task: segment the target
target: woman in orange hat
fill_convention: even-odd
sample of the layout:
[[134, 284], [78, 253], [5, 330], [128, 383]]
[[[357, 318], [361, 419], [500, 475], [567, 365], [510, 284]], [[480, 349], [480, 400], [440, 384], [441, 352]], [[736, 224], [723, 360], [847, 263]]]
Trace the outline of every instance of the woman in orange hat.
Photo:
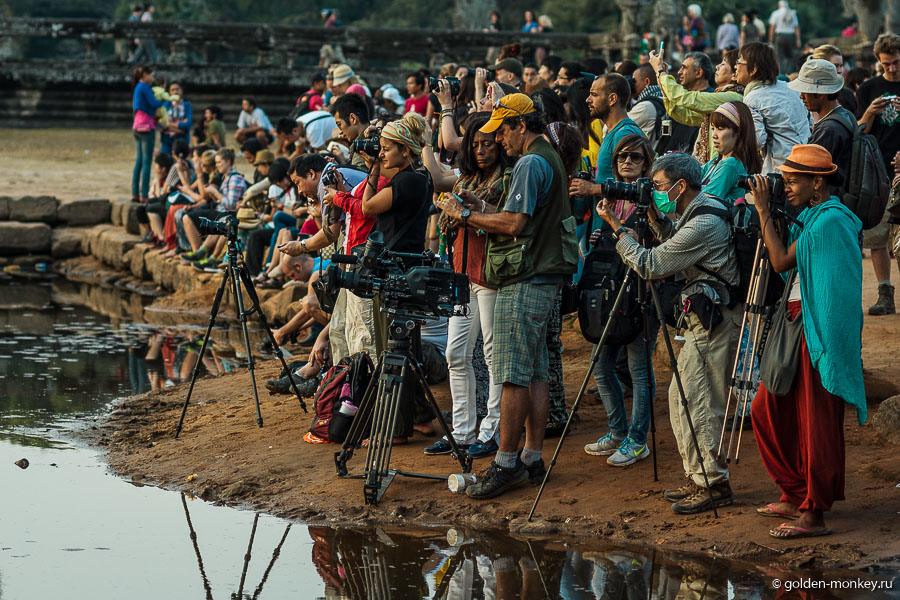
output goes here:
[[835, 501], [844, 499], [844, 461], [843, 417], [846, 403], [856, 406], [859, 424], [866, 422], [866, 401], [862, 375], [861, 352], [862, 305], [861, 300], [862, 274], [860, 243], [861, 221], [835, 197], [828, 195], [829, 185], [840, 185], [841, 178], [829, 152], [819, 145], [796, 145], [781, 167], [787, 202], [800, 212], [786, 248], [775, 228], [770, 206], [770, 192], [764, 176], [756, 175], [750, 183], [773, 270], [787, 274], [788, 311], [793, 319], [802, 318], [798, 360], [793, 383], [787, 395], [778, 397], [762, 384], [752, 403], [751, 414], [756, 441], [765, 467], [781, 491], [781, 499], [757, 510], [759, 515], [790, 519], [769, 532], [774, 538], [791, 539], [830, 534], [823, 517]]

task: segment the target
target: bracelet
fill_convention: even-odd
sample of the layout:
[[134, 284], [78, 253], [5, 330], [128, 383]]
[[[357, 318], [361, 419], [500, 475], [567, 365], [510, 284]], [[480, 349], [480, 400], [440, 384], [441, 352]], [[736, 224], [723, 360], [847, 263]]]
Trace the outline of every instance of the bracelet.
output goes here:
[[621, 239], [621, 235], [627, 231], [627, 228], [624, 226], [620, 226], [613, 234], [613, 235], [616, 239], [617, 240]]
[[373, 183], [371, 177], [367, 177], [367, 184], [377, 191], [377, 183]]

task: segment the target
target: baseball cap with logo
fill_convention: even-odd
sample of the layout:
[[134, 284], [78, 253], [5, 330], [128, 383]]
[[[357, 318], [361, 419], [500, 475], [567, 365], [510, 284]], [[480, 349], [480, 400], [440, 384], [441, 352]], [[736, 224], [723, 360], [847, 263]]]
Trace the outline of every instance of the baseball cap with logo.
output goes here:
[[526, 115], [536, 112], [533, 102], [527, 95], [520, 93], [507, 95], [502, 97], [499, 102], [493, 109], [490, 120], [478, 131], [485, 133], [492, 133], [498, 129], [502, 123], [504, 119]]

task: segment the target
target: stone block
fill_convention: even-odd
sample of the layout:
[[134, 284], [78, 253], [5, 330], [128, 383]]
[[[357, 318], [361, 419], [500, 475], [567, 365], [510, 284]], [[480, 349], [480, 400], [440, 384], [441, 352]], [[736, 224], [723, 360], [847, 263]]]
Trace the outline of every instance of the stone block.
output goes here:
[[121, 227], [124, 227], [123, 214], [127, 219], [127, 214], [132, 203], [129, 197], [120, 197], [111, 202], [110, 220], [113, 225]]
[[0, 220], [8, 220], [9, 216], [10, 204], [11, 198], [7, 196], [0, 196]]
[[299, 309], [299, 301], [306, 295], [307, 289], [306, 285], [295, 285], [279, 291], [267, 298], [263, 298], [261, 293], [270, 290], [260, 290], [261, 300], [261, 307], [267, 318], [270, 322], [279, 323], [285, 323], [290, 320]]
[[56, 217], [58, 202], [55, 197], [47, 196], [26, 196], [22, 197], [9, 199], [9, 220], [17, 221], [30, 222], [40, 221], [43, 222], [50, 222], [55, 221]]
[[889, 442], [896, 445], [900, 445], [900, 395], [896, 395], [883, 401], [875, 413], [871, 415], [871, 424], [876, 431]]
[[91, 243], [91, 254], [108, 266], [120, 270], [129, 266], [126, 260], [126, 254], [141, 240], [137, 236], [129, 234], [118, 228], [107, 226], [108, 228], [99, 232]]
[[2, 221], [0, 225], [0, 253], [10, 254], [15, 253], [45, 253], [50, 250], [51, 242], [51, 228], [46, 223], [25, 223], [17, 221]]
[[61, 227], [52, 229], [50, 254], [55, 259], [68, 258], [74, 256], [82, 255], [83, 241], [87, 230], [72, 228]]
[[57, 210], [57, 220], [65, 223], [71, 226], [103, 224], [110, 222], [111, 206], [110, 200], [102, 199], [92, 199], [87, 198], [83, 199], [60, 201]]
[[140, 205], [129, 201], [129, 204], [121, 206], [121, 226], [125, 228], [126, 232], [133, 235], [138, 235], [140, 231], [139, 224], [137, 217], [137, 210]]
[[145, 265], [145, 256], [150, 248], [145, 245], [136, 245], [127, 254], [127, 259], [130, 272], [136, 278], [140, 280], [149, 280], [151, 276]]

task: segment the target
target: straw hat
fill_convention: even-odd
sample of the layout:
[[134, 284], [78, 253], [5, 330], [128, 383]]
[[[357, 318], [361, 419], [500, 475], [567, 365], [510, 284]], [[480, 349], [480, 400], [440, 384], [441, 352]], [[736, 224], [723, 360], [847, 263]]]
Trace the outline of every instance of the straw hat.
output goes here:
[[356, 75], [349, 65], [341, 64], [336, 67], [332, 72], [332, 81], [333, 85], [340, 85], [350, 80]]
[[259, 226], [260, 220], [256, 215], [255, 211], [251, 208], [240, 208], [237, 212], [237, 217], [239, 221], [238, 229], [247, 230], [254, 229]]

